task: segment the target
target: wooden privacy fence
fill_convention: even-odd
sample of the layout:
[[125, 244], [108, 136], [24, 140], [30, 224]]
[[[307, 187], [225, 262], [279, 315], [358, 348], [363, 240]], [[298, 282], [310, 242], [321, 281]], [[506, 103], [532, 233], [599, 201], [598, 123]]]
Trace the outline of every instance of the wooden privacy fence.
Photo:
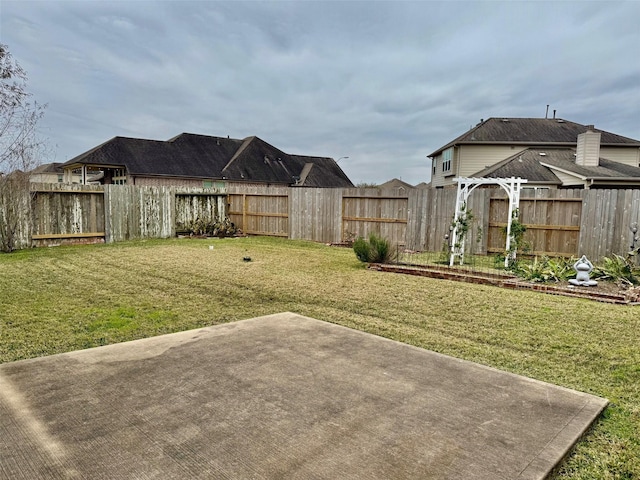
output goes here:
[[[334, 189], [230, 185], [227, 192], [211, 189], [106, 185], [96, 186], [33, 184], [30, 193], [19, 197], [23, 218], [19, 219], [16, 246], [20, 248], [71, 241], [75, 242], [116, 241], [141, 238], [167, 238], [196, 221], [212, 222], [227, 216], [247, 234], [269, 235], [328, 243], [338, 243], [374, 232], [405, 248], [418, 251], [438, 251], [447, 247], [456, 196], [456, 189], [422, 189], [408, 190], [402, 193], [373, 188]], [[626, 255], [633, 241], [630, 226], [640, 223], [640, 190], [574, 190], [524, 189], [520, 201], [520, 220], [527, 228], [525, 239], [532, 253], [556, 256], [586, 255], [594, 261], [612, 253]], [[507, 209], [506, 194], [499, 188], [478, 188], [471, 193], [467, 206], [474, 216], [467, 245], [474, 253], [495, 253], [503, 251]], [[0, 210], [0, 221], [6, 214]]]
[[216, 190], [190, 188], [123, 186], [119, 185], [91, 186], [51, 184], [32, 184], [31, 189], [31, 201], [23, 213], [30, 226], [30, 234], [22, 238], [21, 248], [62, 243], [114, 242], [134, 239], [175, 237], [177, 228], [187, 226], [199, 220], [209, 223], [223, 219], [226, 214], [226, 194]]
[[[401, 193], [374, 188], [360, 189], [281, 188], [253, 187], [250, 194], [243, 194], [237, 191], [229, 196], [230, 210], [234, 222], [247, 233], [265, 234], [330, 243], [338, 243], [374, 232], [405, 248], [418, 251], [440, 251], [447, 246], [455, 205], [456, 189], [416, 189]], [[629, 226], [640, 221], [640, 190], [523, 189], [520, 201], [520, 220], [527, 228], [524, 239], [530, 254], [556, 256], [575, 256], [585, 254], [595, 260], [613, 253], [624, 255], [629, 251], [632, 236]], [[506, 195], [500, 188], [474, 189], [467, 203], [474, 217], [467, 244], [476, 254], [504, 253], [508, 201]]]

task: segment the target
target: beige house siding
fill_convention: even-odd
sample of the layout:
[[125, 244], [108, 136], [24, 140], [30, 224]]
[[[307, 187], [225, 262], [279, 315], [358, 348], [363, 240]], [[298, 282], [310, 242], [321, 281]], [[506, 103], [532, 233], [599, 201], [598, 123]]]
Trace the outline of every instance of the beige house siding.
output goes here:
[[439, 155], [438, 157], [431, 159], [432, 163], [431, 168], [432, 166], [430, 186], [439, 186], [442, 184], [443, 178], [441, 173], [438, 167], [440, 165], [441, 159]]
[[442, 155], [439, 155], [432, 160], [432, 174], [431, 185], [435, 187], [442, 186], [444, 183], [444, 178], [442, 170]]
[[453, 184], [452, 179], [456, 177], [459, 163], [458, 157], [459, 153], [459, 149], [456, 146], [453, 151], [451, 162], [451, 170], [447, 172], [443, 172], [443, 155], [442, 153], [435, 158], [435, 173], [434, 173], [432, 164], [432, 176], [431, 185], [436, 187], [448, 184]]
[[489, 166], [499, 162], [511, 156], [524, 150], [527, 147], [503, 145], [463, 145], [454, 149], [452, 164], [452, 174], [444, 175], [442, 171], [442, 155], [436, 156], [436, 171], [432, 175], [432, 186], [439, 186], [454, 185], [453, 179], [456, 177], [469, 177]]
[[30, 181], [36, 183], [59, 183], [58, 173], [36, 173], [30, 175]]
[[464, 145], [460, 147], [460, 166], [458, 175], [462, 177], [469, 177], [482, 170], [524, 150], [526, 147], [519, 146], [499, 145]]
[[636, 167], [640, 166], [640, 148], [608, 147], [601, 146], [600, 151], [600, 157], [619, 162], [628, 165]]
[[587, 182], [575, 176], [567, 174], [557, 170], [553, 169], [553, 173], [557, 176], [562, 183], [562, 187], [569, 187], [578, 188], [587, 186]]

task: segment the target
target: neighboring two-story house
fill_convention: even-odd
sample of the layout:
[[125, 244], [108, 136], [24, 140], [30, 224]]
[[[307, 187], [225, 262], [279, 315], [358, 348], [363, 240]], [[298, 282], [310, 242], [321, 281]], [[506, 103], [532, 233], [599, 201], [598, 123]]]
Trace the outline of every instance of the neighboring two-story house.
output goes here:
[[287, 154], [257, 137], [253, 136], [241, 140], [228, 138], [184, 133], [166, 141], [122, 137], [116, 137], [62, 164], [65, 174], [65, 182], [72, 183], [76, 174], [83, 184], [91, 183], [159, 186], [222, 187], [233, 183], [269, 185], [324, 187], [353, 187], [352, 183], [333, 158]]
[[432, 172], [431, 187], [443, 187], [454, 185], [453, 179], [457, 177], [519, 177], [528, 179], [528, 187], [536, 186], [550, 188], [623, 188], [640, 187], [640, 141], [597, 129], [592, 125], [584, 125], [557, 118], [491, 118], [481, 122], [470, 130], [429, 155], [432, 160]]

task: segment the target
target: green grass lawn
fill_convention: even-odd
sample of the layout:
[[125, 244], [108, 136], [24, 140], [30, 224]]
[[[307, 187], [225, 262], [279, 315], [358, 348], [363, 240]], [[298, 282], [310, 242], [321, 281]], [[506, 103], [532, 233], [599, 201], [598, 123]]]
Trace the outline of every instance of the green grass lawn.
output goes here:
[[612, 402], [601, 420], [578, 445], [557, 474], [557, 478], [603, 479], [640, 479], [640, 307], [618, 306], [545, 294], [371, 271], [358, 262], [352, 250], [311, 243], [265, 238], [201, 240], [171, 240], [29, 250], [0, 255], [0, 363], [102, 345], [285, 311], [291, 311], [563, 386], [608, 398]]

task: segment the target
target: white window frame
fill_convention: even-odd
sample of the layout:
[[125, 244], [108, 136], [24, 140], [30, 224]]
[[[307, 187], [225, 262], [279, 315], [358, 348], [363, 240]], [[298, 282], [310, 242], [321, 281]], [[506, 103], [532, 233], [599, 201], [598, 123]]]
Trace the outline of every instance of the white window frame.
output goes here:
[[121, 185], [125, 185], [126, 183], [126, 172], [124, 168], [116, 168], [118, 169], [114, 169], [114, 173], [112, 179], [112, 184]]
[[442, 169], [443, 173], [449, 173], [452, 171], [453, 157], [453, 147], [450, 147], [442, 152]]

